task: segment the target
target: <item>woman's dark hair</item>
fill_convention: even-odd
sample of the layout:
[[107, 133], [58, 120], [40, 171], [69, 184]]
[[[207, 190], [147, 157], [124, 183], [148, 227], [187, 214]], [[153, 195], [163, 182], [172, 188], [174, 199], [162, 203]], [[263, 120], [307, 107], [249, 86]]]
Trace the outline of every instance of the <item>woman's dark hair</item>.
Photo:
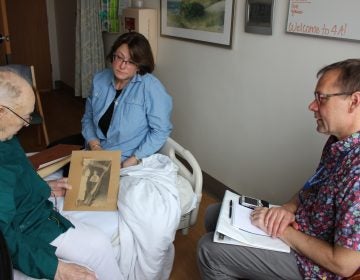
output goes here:
[[345, 92], [355, 92], [360, 90], [360, 59], [348, 59], [346, 60], [340, 61], [326, 66], [319, 70], [317, 74], [318, 78], [324, 74], [329, 71], [335, 70], [339, 71], [339, 75], [336, 82], [339, 87]]
[[148, 73], [152, 73], [154, 69], [155, 65], [151, 47], [147, 39], [141, 34], [137, 32], [129, 32], [123, 34], [119, 36], [113, 44], [110, 51], [107, 56], [107, 58], [111, 63], [113, 60], [113, 55], [120, 46], [124, 44], [128, 45], [131, 60], [136, 63], [139, 69], [138, 73], [141, 75]]

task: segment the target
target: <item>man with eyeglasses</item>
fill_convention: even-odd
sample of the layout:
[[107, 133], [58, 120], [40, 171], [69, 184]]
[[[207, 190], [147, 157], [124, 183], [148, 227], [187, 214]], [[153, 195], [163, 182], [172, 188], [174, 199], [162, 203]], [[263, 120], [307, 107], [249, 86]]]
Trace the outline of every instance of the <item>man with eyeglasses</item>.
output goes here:
[[0, 130], [0, 141], [7, 140], [11, 139], [23, 126], [30, 126], [31, 114], [33, 112], [34, 108], [35, 97], [30, 95], [24, 96], [21, 100], [21, 102], [15, 103], [17, 93], [7, 85], [3, 79], [3, 89], [1, 93], [0, 108], [0, 116], [2, 120]]
[[[317, 131], [330, 136], [325, 145], [319, 165], [314, 174], [291, 200], [280, 207], [268, 208], [257, 207], [251, 214], [251, 222], [273, 237], [281, 239], [291, 247], [291, 254], [242, 246], [226, 245], [212, 242], [214, 233], [209, 232], [198, 243], [198, 262], [203, 279], [236, 279], [240, 278], [253, 279], [338, 279], [351, 276], [360, 266], [360, 77], [360, 59], [348, 59], [324, 67], [317, 74], [319, 79], [315, 91], [315, 98], [309, 105], [309, 110], [313, 112], [317, 123]], [[214, 231], [219, 211], [219, 205], [211, 205], [207, 211], [205, 220], [207, 231]]]
[[[72, 219], [68, 220], [54, 209], [54, 205], [48, 200], [52, 191], [47, 183], [40, 178], [29, 162], [15, 135], [22, 127], [30, 124], [30, 115], [34, 109], [35, 98], [32, 88], [28, 82], [13, 72], [5, 71], [0, 71], [0, 230], [4, 236], [11, 256], [13, 267], [27, 275], [35, 278], [58, 279], [123, 279], [120, 271], [110, 241], [103, 233], [96, 229], [78, 222]], [[69, 187], [65, 183], [63, 187]]]
[[30, 126], [32, 118], [33, 117], [29, 114], [26, 118], [26, 119], [18, 114], [12, 109], [4, 105], [0, 105], [4, 108], [8, 110], [15, 115], [24, 122], [24, 126], [26, 127]]

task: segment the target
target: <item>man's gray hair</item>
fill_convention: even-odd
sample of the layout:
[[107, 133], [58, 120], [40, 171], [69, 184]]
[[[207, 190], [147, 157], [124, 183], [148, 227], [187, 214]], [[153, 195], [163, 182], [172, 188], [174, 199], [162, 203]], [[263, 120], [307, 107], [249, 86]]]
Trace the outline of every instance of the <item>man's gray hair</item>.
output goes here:
[[341, 61], [333, 63], [324, 67], [318, 71], [317, 76], [319, 78], [324, 74], [329, 71], [335, 70], [339, 71], [339, 75], [336, 82], [339, 87], [340, 87], [342, 91], [347, 92], [353, 92], [360, 91], [360, 58], [354, 58], [352, 59], [348, 59]]
[[21, 93], [21, 86], [17, 84], [15, 79], [13, 78], [16, 76], [22, 79], [18, 74], [13, 71], [7, 70], [2, 70], [1, 68], [0, 73], [0, 104], [7, 105], [17, 105], [17, 101]]

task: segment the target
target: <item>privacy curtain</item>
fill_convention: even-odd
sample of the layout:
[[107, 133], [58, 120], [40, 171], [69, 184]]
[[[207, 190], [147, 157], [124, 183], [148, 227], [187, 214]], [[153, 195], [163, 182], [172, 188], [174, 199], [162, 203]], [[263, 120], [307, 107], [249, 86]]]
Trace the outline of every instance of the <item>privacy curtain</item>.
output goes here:
[[101, 0], [77, 0], [76, 36], [75, 68], [75, 95], [85, 98], [90, 94], [92, 80], [93, 74], [105, 68], [105, 62], [102, 35], [102, 28], [100, 18], [101, 4]]

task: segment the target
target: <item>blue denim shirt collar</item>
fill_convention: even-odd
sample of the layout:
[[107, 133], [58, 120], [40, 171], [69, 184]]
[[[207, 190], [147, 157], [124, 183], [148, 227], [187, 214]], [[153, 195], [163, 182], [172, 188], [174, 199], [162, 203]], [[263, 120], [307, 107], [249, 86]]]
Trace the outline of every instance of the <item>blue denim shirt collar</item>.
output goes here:
[[[143, 81], [143, 76], [137, 73], [131, 78], [131, 79], [128, 84], [123, 88], [125, 89], [128, 85], [130, 83], [134, 83]], [[109, 85], [111, 84], [115, 89], [115, 76], [113, 75], [111, 79], [110, 81], [109, 79]]]

